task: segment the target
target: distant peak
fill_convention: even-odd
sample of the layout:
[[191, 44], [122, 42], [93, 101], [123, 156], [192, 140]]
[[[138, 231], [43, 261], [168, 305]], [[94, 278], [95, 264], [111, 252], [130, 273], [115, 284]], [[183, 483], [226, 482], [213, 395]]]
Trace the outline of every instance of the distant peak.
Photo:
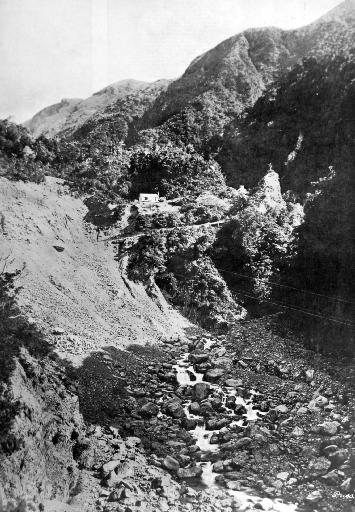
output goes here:
[[355, 0], [346, 0], [335, 7], [319, 19], [318, 22], [327, 22], [332, 21], [337, 19], [341, 19], [349, 15], [355, 15]]

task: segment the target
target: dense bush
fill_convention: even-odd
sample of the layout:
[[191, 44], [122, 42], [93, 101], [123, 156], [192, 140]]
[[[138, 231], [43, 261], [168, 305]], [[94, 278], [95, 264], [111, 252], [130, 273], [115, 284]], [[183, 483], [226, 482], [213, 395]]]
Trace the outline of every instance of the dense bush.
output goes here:
[[236, 304], [223, 279], [216, 269], [208, 254], [214, 240], [213, 231], [206, 231], [202, 234], [188, 228], [184, 230], [175, 230], [164, 234], [152, 233], [142, 236], [131, 254], [128, 269], [131, 278], [146, 283], [153, 277], [171, 303], [179, 307], [187, 317], [209, 328], [222, 328], [227, 326], [229, 322], [236, 321], [244, 314], [244, 310]]
[[249, 111], [236, 119], [227, 129], [220, 152], [217, 158], [227, 176], [227, 183], [236, 186], [242, 184], [248, 187], [254, 186], [260, 177], [262, 170], [271, 162], [280, 174], [284, 188], [303, 193], [309, 189], [311, 182], [324, 175], [324, 170], [332, 165], [342, 173], [344, 163], [351, 163], [351, 155], [348, 151], [348, 141], [342, 136], [350, 131], [353, 123], [355, 66], [354, 59], [350, 57], [324, 60], [308, 59], [299, 64], [270, 86]]
[[205, 190], [219, 190], [225, 186], [224, 178], [218, 165], [213, 161], [206, 160], [191, 147], [178, 147], [170, 143], [163, 146], [156, 145], [151, 147], [138, 146], [132, 149], [132, 153], [130, 161], [130, 175], [132, 182], [131, 195], [135, 196], [143, 191], [150, 192], [158, 192], [163, 196], [170, 198], [181, 196], [197, 195]]
[[302, 220], [302, 211], [301, 207], [285, 201], [282, 196], [278, 176], [274, 171], [270, 170], [254, 192], [249, 197], [245, 196], [246, 204], [219, 233], [214, 249], [214, 258], [218, 266], [230, 272], [225, 275], [227, 279], [242, 292], [251, 293], [257, 298], [266, 299], [271, 296], [272, 288], [270, 281], [277, 280], [280, 271], [284, 266], [291, 255], [291, 244], [294, 238], [294, 229]]
[[13, 156], [18, 157], [23, 157], [26, 153], [26, 149], [30, 150], [33, 143], [33, 141], [27, 130], [23, 127], [7, 120], [0, 120], [0, 152], [4, 155], [11, 157]]
[[282, 275], [283, 282], [291, 287], [282, 292], [290, 304], [314, 314], [312, 315], [293, 315], [289, 313], [289, 318], [298, 322], [298, 329], [301, 323], [313, 341], [313, 345], [323, 349], [355, 352], [353, 310], [355, 302], [354, 282], [355, 278], [354, 260], [355, 254], [354, 229], [355, 210], [354, 206], [355, 184], [353, 170], [349, 168], [348, 172], [336, 173], [331, 169], [328, 175], [313, 184], [313, 191], [306, 201], [304, 223], [299, 227], [294, 246], [294, 255]]

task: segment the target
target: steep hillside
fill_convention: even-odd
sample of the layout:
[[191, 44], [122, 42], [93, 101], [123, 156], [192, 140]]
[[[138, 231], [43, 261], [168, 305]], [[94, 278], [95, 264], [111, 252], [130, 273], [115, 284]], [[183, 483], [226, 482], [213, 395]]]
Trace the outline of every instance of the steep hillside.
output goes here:
[[220, 133], [227, 121], [253, 103], [260, 96], [266, 85], [273, 81], [281, 72], [294, 65], [302, 58], [313, 56], [317, 57], [347, 54], [353, 44], [355, 31], [355, 5], [353, 0], [347, 0], [325, 16], [308, 26], [295, 30], [287, 31], [276, 28], [250, 29], [228, 39], [213, 49], [198, 57], [192, 62], [183, 75], [169, 86], [166, 92], [161, 94], [143, 118], [143, 127], [159, 126], [173, 116], [188, 108], [190, 116], [194, 117], [197, 125], [201, 124], [200, 115], [205, 117], [202, 128], [206, 129], [209, 120], [215, 122], [215, 126], [210, 127], [210, 136]]
[[184, 142], [193, 142], [198, 137], [203, 139], [203, 146], [209, 146], [212, 137], [222, 135], [226, 124], [247, 107], [253, 105], [267, 85], [304, 58], [340, 55], [348, 55], [353, 44], [355, 32], [355, 0], [347, 0], [308, 27], [287, 31], [274, 27], [249, 29], [230, 38], [193, 60], [181, 77], [171, 82], [163, 80], [150, 84], [133, 80], [125, 80], [109, 86], [85, 100], [66, 100], [41, 111], [25, 124], [35, 136], [41, 134], [52, 136], [57, 134], [70, 135], [76, 132], [75, 138], [107, 131], [110, 135], [133, 142], [137, 131], [167, 124], [166, 129], [170, 138], [176, 137]]
[[62, 99], [59, 103], [46, 107], [36, 114], [29, 120], [22, 124], [36, 137], [42, 134], [50, 137], [56, 134], [62, 127], [69, 116], [83, 100], [74, 98], [76, 99]]
[[[63, 100], [59, 103], [45, 108], [24, 124], [35, 137], [42, 134], [48, 137], [52, 137], [60, 133], [71, 133], [80, 127], [93, 116], [101, 113], [109, 106], [117, 102], [124, 101], [126, 97], [134, 96], [138, 93], [147, 90], [148, 96], [157, 88], [156, 94], [161, 91], [160, 87], [164, 87], [164, 80], [158, 81], [157, 85], [131, 79], [127, 79], [114, 83], [95, 93], [87, 99]], [[118, 103], [118, 109], [122, 104]]]
[[83, 220], [87, 210], [81, 201], [63, 193], [62, 185], [53, 178], [47, 178], [46, 183], [40, 185], [9, 182], [1, 178], [1, 213], [4, 217], [4, 230], [1, 234], [1, 258], [8, 257], [8, 270], [25, 268], [18, 281], [22, 288], [19, 297], [21, 307], [43, 330], [63, 353], [68, 348], [73, 355], [82, 354], [91, 349], [110, 344], [121, 348], [133, 343], [157, 342], [160, 338], [179, 331], [183, 323], [169, 308], [158, 292], [154, 302], [147, 294], [143, 286], [129, 282], [124, 275], [124, 260], [114, 261], [114, 249], [110, 241], [105, 242], [104, 236], [96, 242], [96, 235]]
[[100, 140], [105, 140], [109, 139], [114, 142], [121, 140], [133, 140], [136, 130], [135, 125], [146, 111], [160, 94], [165, 91], [171, 81], [162, 79], [147, 85], [146, 86], [117, 97], [113, 102], [108, 104], [104, 109], [98, 109], [84, 122], [78, 122], [75, 127], [64, 128], [60, 133], [61, 136], [69, 136], [75, 140], [81, 140], [85, 139], [89, 141], [95, 140], [95, 144]]

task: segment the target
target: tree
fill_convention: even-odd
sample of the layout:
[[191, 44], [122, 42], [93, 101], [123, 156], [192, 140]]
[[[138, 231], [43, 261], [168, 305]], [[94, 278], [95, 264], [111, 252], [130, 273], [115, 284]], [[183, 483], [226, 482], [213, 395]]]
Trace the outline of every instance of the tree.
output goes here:
[[142, 191], [158, 192], [162, 195], [170, 198], [182, 195], [197, 195], [206, 189], [215, 191], [225, 187], [224, 179], [218, 164], [211, 160], [206, 160], [191, 147], [178, 147], [170, 143], [165, 145], [155, 145], [151, 147], [135, 146], [132, 150], [130, 165], [132, 184], [132, 195], [136, 195]]
[[215, 248], [215, 259], [220, 266], [239, 275], [233, 278], [233, 285], [238, 286], [241, 292], [252, 293], [261, 299], [268, 299], [272, 293], [272, 285], [270, 281], [277, 280], [278, 275], [285, 262], [290, 256], [290, 249], [294, 236], [294, 229], [302, 221], [302, 207], [288, 203], [282, 198], [278, 174], [270, 168], [267, 174], [260, 182], [254, 193], [246, 198], [247, 204], [245, 208], [240, 211], [220, 233]]

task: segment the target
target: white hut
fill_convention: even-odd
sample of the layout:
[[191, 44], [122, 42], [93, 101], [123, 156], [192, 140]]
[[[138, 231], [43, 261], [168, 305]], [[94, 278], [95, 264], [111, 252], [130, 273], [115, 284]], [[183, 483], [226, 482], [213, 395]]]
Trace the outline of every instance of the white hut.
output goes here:
[[159, 202], [159, 194], [144, 193], [140, 193], [139, 196], [139, 202], [147, 202], [154, 203]]

